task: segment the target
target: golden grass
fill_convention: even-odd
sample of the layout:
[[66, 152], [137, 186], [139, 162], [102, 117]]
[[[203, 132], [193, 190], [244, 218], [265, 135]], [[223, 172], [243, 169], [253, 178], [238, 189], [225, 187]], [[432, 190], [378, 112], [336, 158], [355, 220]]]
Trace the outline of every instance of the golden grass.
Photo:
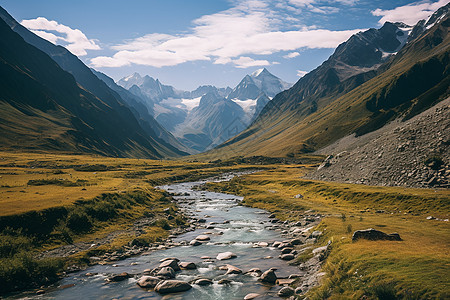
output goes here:
[[[320, 246], [326, 244], [329, 239], [333, 241], [331, 254], [323, 268], [327, 275], [322, 286], [310, 292], [310, 298], [315, 299], [329, 298], [334, 299], [359, 298], [364, 295], [375, 299], [378, 292], [391, 287], [399, 297], [424, 298], [445, 298], [450, 296], [450, 281], [447, 276], [450, 272], [450, 222], [425, 219], [430, 215], [444, 219], [450, 218], [450, 192], [446, 190], [412, 189], [393, 187], [379, 187], [304, 180], [300, 177], [307, 171], [303, 166], [280, 166], [275, 170], [269, 170], [234, 179], [230, 182], [214, 183], [209, 184], [210, 189], [233, 192], [245, 196], [244, 204], [269, 210], [275, 213], [279, 219], [297, 220], [300, 212], [309, 208], [326, 216], [317, 228], [325, 233], [319, 241]], [[403, 240], [399, 242], [389, 241], [350, 241], [353, 230], [373, 228], [389, 233], [398, 232]], [[302, 194], [304, 198], [298, 199], [293, 197], [298, 194]]]

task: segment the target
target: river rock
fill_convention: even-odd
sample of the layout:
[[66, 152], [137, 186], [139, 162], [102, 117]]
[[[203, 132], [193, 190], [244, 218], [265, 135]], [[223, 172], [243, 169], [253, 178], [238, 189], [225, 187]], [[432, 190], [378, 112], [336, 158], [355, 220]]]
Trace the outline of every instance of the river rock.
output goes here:
[[195, 240], [202, 241], [209, 241], [210, 239], [211, 238], [207, 235], [200, 235], [196, 237]]
[[253, 293], [249, 293], [251, 294], [247, 294], [244, 298], [244, 300], [250, 300], [255, 299], [261, 296], [259, 295], [261, 294]]
[[159, 265], [160, 268], [169, 267], [171, 267], [175, 272], [180, 271], [180, 268], [178, 264], [177, 260], [170, 259], [172, 260], [167, 260], [163, 262]]
[[288, 261], [286, 260], [291, 260], [295, 258], [296, 257], [292, 254], [290, 253], [288, 254], [284, 254], [280, 255], [280, 259], [284, 260]]
[[222, 279], [218, 281], [218, 284], [223, 285], [228, 284], [226, 285], [231, 284], [232, 281], [227, 279]]
[[225, 274], [225, 275], [234, 274], [241, 274], [242, 272], [242, 270], [234, 266], [228, 264], [226, 265], [227, 271]]
[[287, 254], [292, 252], [293, 250], [293, 248], [287, 247], [285, 248], [283, 248], [281, 252], [283, 254]]
[[113, 275], [105, 280], [107, 280], [109, 282], [117, 282], [122, 281], [131, 277], [128, 273], [124, 272], [120, 274], [117, 274]]
[[297, 287], [294, 292], [296, 295], [297, 293], [297, 295], [302, 293], [303, 291], [301, 287]]
[[290, 243], [293, 245], [298, 245], [302, 244], [302, 241], [299, 239], [293, 239], [289, 241], [291, 242]]
[[274, 270], [273, 269], [269, 269], [263, 273], [262, 274], [260, 278], [261, 281], [273, 284], [275, 284], [277, 277]]
[[272, 247], [278, 248], [278, 247], [281, 243], [282, 242], [276, 241], [272, 244]]
[[259, 268], [254, 268], [250, 269], [247, 273], [246, 271], [246, 274], [250, 274], [252, 276], [257, 277], [261, 276], [262, 272]]
[[277, 279], [276, 284], [281, 286], [288, 285], [292, 284], [295, 280], [296, 279], [289, 279], [283, 278], [281, 279]]
[[201, 278], [203, 279], [199, 279], [195, 281], [195, 285], [196, 284], [200, 286], [204, 286], [213, 284], [213, 281], [209, 279]]
[[228, 252], [219, 253], [216, 258], [218, 260], [226, 260], [238, 257], [233, 253], [228, 251]]
[[289, 297], [293, 295], [294, 295], [294, 289], [293, 289], [289, 287], [283, 287], [282, 289], [278, 291], [277, 295], [281, 297]]
[[171, 279], [174, 278], [175, 278], [175, 272], [173, 268], [169, 267], [163, 267], [158, 271], [156, 275], [159, 276]]
[[181, 268], [186, 269], [193, 270], [191, 269], [195, 269], [198, 267], [194, 264], [196, 263], [190, 262], [180, 262], [179, 265]]
[[354, 232], [352, 237], [352, 241], [356, 241], [356, 240], [361, 239], [374, 240], [372, 241], [379, 240], [384, 240], [401, 241], [400, 235], [397, 233], [387, 234], [381, 231], [371, 228], [364, 230], [359, 230]]
[[162, 294], [170, 293], [174, 293], [186, 291], [192, 288], [192, 286], [188, 283], [183, 281], [177, 280], [165, 280], [158, 283], [155, 288], [155, 291]]
[[266, 242], [259, 242], [257, 245], [260, 247], [268, 247], [268, 243]]
[[153, 288], [162, 280], [158, 278], [153, 276], [143, 276], [137, 281], [137, 285], [143, 288]]
[[193, 240], [188, 244], [192, 246], [198, 246], [203, 244], [199, 241], [195, 239]]
[[161, 263], [168, 260], [174, 260], [178, 262], [181, 261], [177, 258], [173, 257], [168, 257], [161, 259], [159, 262]]

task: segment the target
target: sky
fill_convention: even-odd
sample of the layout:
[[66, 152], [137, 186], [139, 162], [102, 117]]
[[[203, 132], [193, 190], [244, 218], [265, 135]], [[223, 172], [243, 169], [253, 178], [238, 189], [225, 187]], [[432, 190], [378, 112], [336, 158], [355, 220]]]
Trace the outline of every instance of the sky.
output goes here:
[[56, 44], [64, 46], [82, 60], [87, 65], [110, 76], [116, 81], [135, 72], [160, 79], [162, 83], [172, 85], [179, 89], [192, 90], [201, 85], [214, 85], [218, 87], [236, 86], [243, 77], [265, 66], [270, 72], [288, 82], [294, 83], [301, 77], [318, 66], [330, 56], [338, 45], [357, 32], [371, 28], [380, 28], [386, 21], [401, 22], [411, 25], [427, 17], [438, 8], [447, 4], [450, 0], [426, 0], [418, 1], [396, 0], [131, 0], [82, 0], [72, 1], [50, 0], [0, 0], [0, 4], [20, 23], [40, 36]]

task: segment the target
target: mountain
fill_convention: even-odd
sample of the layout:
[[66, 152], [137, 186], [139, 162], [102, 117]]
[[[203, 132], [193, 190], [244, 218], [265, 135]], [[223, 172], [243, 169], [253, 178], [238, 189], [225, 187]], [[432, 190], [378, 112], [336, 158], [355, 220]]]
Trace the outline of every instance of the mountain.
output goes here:
[[[387, 23], [379, 29], [370, 29], [352, 36], [349, 40], [338, 46], [334, 53], [323, 64], [300, 79], [292, 88], [277, 95], [266, 106], [250, 127], [215, 150], [209, 155], [222, 157], [239, 153], [243, 155], [292, 156], [319, 149], [349, 134], [361, 135], [380, 128], [395, 118], [410, 118], [445, 98], [449, 91], [449, 64], [448, 9], [440, 9], [429, 20], [420, 22], [415, 27], [402, 24]], [[425, 31], [413, 38], [412, 33], [417, 34], [419, 26]], [[437, 21], [433, 24], [427, 23], [432, 19]]]
[[113, 79], [102, 73], [95, 70], [91, 69], [94, 74], [100, 79], [107, 84], [107, 86], [120, 95], [120, 96], [130, 108], [143, 129], [150, 135], [154, 134], [165, 143], [165, 147], [171, 148], [175, 147], [174, 151], [179, 150], [189, 153], [189, 149], [178, 141], [175, 137], [162, 126], [153, 118], [153, 114], [149, 111], [143, 100], [124, 88], [116, 84]]
[[246, 75], [241, 81], [233, 90], [228, 96], [231, 99], [247, 100], [248, 99], [255, 99], [262, 93], [271, 98], [272, 98], [277, 94], [287, 89], [293, 85], [288, 83], [287, 83], [272, 74], [265, 68], [256, 71], [250, 75]]
[[[157, 158], [180, 155], [184, 153], [159, 139], [154, 132], [143, 130], [133, 114], [117, 93], [108, 88], [105, 83], [97, 78], [78, 58], [62, 47], [53, 45], [30, 32], [15, 21], [4, 9], [0, 7], [2, 38], [2, 79], [1, 99], [3, 108], [1, 116], [3, 148], [51, 149], [52, 150], [93, 152], [113, 156], [131, 156]], [[29, 43], [37, 44], [37, 48]], [[71, 71], [66, 73], [65, 68]]]
[[178, 137], [182, 142], [191, 148], [200, 152], [206, 149], [210, 149], [220, 144], [244, 130], [247, 124], [242, 121], [245, 120], [245, 113], [239, 105], [229, 99], [222, 97], [218, 93], [210, 92], [201, 97], [199, 105], [191, 110], [182, 124], [177, 125], [174, 131], [174, 135]]
[[[228, 88], [219, 88], [209, 85], [200, 86], [195, 91], [182, 91], [161, 83], [158, 79], [154, 79], [148, 75], [143, 77], [137, 73], [121, 79], [117, 82], [136, 96], [145, 99], [145, 104], [154, 112], [154, 116], [158, 122], [177, 137], [183, 144], [197, 152], [201, 152], [222, 143], [245, 129], [257, 116], [274, 95], [291, 86], [272, 74], [265, 68], [257, 71], [250, 75], [246, 75], [234, 89]], [[234, 126], [232, 130], [228, 130], [230, 126]]]

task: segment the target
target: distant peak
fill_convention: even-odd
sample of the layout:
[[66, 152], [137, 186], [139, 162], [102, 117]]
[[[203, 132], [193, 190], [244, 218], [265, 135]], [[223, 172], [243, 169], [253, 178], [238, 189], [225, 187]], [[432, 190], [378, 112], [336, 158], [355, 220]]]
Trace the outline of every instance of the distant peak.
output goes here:
[[257, 70], [250, 75], [253, 77], [257, 77], [261, 75], [263, 73], [267, 73], [271, 74], [270, 73], [266, 68], [262, 68]]
[[137, 72], [133, 73], [134, 74], [128, 76], [123, 79], [125, 81], [129, 81], [131, 79], [140, 79], [141, 77], [142, 76], [138, 73]]

